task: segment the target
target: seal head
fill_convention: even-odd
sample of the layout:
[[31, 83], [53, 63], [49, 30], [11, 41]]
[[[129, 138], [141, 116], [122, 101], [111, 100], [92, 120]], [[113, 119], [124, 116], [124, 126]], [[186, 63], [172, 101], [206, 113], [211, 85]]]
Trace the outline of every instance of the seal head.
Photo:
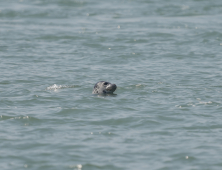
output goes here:
[[109, 82], [103, 81], [99, 81], [101, 82], [97, 82], [94, 87], [92, 94], [111, 94], [115, 91], [117, 87], [116, 84], [113, 84]]

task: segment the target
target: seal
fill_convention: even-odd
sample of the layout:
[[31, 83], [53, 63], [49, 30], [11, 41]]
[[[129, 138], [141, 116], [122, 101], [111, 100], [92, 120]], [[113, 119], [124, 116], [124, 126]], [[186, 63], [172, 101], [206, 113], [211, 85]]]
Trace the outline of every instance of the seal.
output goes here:
[[100, 81], [96, 83], [93, 90], [92, 94], [111, 94], [115, 91], [117, 87], [116, 84], [113, 84], [109, 82], [104, 81]]

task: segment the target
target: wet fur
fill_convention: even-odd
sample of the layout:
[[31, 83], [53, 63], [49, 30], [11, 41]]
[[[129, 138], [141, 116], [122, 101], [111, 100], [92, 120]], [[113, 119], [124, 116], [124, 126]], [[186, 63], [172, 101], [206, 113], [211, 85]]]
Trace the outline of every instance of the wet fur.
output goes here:
[[101, 82], [97, 82], [95, 85], [92, 93], [95, 94], [111, 94], [115, 91], [117, 87], [116, 85], [109, 82], [104, 81], [100, 81]]

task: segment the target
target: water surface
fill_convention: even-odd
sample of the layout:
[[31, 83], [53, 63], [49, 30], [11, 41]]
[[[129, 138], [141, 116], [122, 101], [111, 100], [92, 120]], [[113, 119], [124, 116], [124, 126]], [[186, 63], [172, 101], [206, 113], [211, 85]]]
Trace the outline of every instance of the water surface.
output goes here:
[[[45, 170], [59, 170], [64, 169], [87, 170], [102, 169], [106, 170], [127, 169], [184, 170], [197, 169], [206, 170], [221, 169], [222, 137], [222, 98], [222, 60], [221, 56], [222, 44], [222, 1], [190, 0], [185, 2], [173, 0], [164, 1], [156, 0], [139, 0], [135, 1], [125, 0], [104, 1], [100, 0], [40, 0], [36, 1], [20, 0], [12, 1], [0, 1], [0, 95], [0, 165], [2, 170], [20, 169]], [[115, 96], [96, 96], [91, 94], [95, 83], [103, 80], [117, 84], [118, 88]]]

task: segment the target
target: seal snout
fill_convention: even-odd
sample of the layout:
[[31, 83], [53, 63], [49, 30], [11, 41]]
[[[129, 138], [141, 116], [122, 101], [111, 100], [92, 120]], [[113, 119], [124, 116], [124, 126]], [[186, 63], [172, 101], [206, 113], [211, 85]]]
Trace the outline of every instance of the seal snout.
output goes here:
[[109, 84], [106, 88], [107, 91], [114, 92], [116, 89], [117, 88], [116, 84]]

